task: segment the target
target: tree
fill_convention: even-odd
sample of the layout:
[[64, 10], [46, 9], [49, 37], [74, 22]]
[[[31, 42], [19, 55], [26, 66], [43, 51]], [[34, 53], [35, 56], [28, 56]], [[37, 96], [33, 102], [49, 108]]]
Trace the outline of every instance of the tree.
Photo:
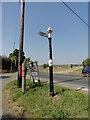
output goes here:
[[[9, 58], [11, 61], [13, 56], [13, 61], [15, 64], [16, 68], [18, 68], [18, 63], [19, 51], [20, 50], [16, 49], [11, 53], [9, 54]], [[23, 51], [23, 62], [25, 58], [24, 53]]]
[[88, 66], [90, 66], [90, 58], [85, 58], [87, 59], [82, 62], [83, 67]]
[[3, 55], [5, 56], [1, 56], [0, 61], [1, 65], [0, 63], [0, 68], [2, 65], [2, 70], [6, 70], [10, 71], [10, 65], [11, 61], [10, 60], [7, 56]]

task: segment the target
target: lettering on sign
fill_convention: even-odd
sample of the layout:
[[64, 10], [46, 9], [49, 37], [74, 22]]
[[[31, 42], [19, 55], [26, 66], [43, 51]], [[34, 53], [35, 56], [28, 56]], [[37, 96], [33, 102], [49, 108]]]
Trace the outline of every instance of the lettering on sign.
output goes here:
[[38, 75], [37, 72], [32, 72], [32, 76], [37, 76]]

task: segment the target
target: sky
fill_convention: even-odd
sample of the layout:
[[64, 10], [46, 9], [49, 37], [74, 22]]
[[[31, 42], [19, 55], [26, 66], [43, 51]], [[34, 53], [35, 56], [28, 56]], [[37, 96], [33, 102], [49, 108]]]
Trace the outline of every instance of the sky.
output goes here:
[[[25, 8], [24, 35], [24, 42], [23, 46], [25, 54], [26, 57], [30, 57], [32, 61], [33, 60], [37, 60], [39, 64], [41, 64], [48, 63], [49, 57], [49, 48], [48, 39], [44, 37], [39, 36], [38, 33], [39, 31], [46, 32], [49, 26], [53, 29], [52, 36], [52, 40], [53, 60], [53, 64], [81, 64], [83, 60], [87, 58], [88, 56], [88, 27], [78, 18], [62, 3], [60, 2], [41, 2], [43, 3], [37, 2], [28, 2], [25, 4]], [[8, 3], [2, 3], [2, 45], [0, 45], [1, 48], [2, 46], [2, 53], [0, 53], [0, 54], [9, 56], [9, 55], [13, 50], [13, 44], [15, 40], [15, 48], [19, 49], [19, 43], [20, 23], [20, 10], [21, 4], [16, 2], [17, 3], [12, 3], [6, 2]], [[82, 2], [74, 3], [76, 2], [68, 2], [67, 4], [79, 15], [83, 18], [82, 19], [88, 23], [88, 3]]]

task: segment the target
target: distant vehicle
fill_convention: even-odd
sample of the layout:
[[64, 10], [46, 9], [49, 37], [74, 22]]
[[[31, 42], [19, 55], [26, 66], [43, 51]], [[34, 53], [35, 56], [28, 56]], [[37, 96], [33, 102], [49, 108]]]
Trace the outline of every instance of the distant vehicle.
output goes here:
[[90, 66], [86, 66], [88, 67], [84, 67], [82, 70], [83, 77], [84, 76], [90, 77]]

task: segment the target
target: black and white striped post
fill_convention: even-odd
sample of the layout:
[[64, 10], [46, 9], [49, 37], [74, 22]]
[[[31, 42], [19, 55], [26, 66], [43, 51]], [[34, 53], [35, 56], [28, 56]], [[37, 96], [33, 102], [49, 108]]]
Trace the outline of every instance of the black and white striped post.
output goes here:
[[52, 38], [51, 37], [52, 29], [49, 27], [47, 31], [48, 32], [48, 36], [49, 46], [49, 71], [50, 85], [50, 96], [54, 96], [54, 92], [53, 79], [53, 67], [52, 54], [52, 47], [51, 40]]

